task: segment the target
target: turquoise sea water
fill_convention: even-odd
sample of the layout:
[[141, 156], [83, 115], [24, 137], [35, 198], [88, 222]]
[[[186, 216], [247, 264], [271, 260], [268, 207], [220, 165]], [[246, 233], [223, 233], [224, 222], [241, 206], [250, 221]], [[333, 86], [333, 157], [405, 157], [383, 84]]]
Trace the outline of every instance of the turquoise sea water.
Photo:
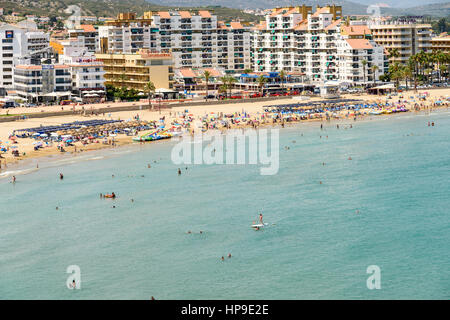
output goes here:
[[[148, 299], [152, 296], [160, 299], [450, 299], [450, 112], [442, 111], [429, 115], [405, 115], [354, 122], [339, 122], [340, 128], [328, 123], [321, 132], [318, 123], [297, 125], [280, 130], [280, 170], [276, 176], [261, 176], [256, 165], [189, 165], [180, 177], [169, 156], [175, 141], [139, 145], [70, 157], [54, 157], [46, 164], [40, 159], [39, 170], [26, 171], [13, 186], [8, 179], [0, 179], [0, 299]], [[68, 290], [66, 267], [77, 264], [81, 270], [82, 290]], [[368, 265], [378, 265], [381, 270], [381, 290], [369, 290], [366, 286]], [[249, 227], [261, 209], [269, 226], [257, 233]], [[100, 199], [99, 194], [113, 191], [119, 196], [116, 200]], [[427, 121], [435, 121], [436, 127], [427, 127]], [[64, 181], [59, 181], [59, 172], [64, 173]], [[344, 129], [351, 123], [353, 128]]]

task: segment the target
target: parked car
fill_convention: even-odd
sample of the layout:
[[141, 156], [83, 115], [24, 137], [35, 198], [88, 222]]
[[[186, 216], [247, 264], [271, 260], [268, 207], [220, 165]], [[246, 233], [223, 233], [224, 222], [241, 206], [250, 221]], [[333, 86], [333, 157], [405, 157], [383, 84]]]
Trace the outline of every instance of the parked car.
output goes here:
[[262, 97], [262, 94], [260, 93], [254, 93], [249, 96], [251, 98], [257, 98]]
[[211, 94], [209, 95], [204, 97], [204, 99], [215, 99], [216, 97], [217, 96]]

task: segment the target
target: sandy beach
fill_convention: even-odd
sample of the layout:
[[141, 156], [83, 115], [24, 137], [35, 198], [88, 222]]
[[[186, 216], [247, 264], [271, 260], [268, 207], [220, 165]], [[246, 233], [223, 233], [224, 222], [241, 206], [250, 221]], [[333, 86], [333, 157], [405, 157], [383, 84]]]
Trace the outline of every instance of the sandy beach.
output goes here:
[[[0, 123], [0, 144], [12, 146], [12, 142], [9, 138], [13, 131], [27, 128], [52, 125], [58, 125], [78, 121], [98, 119], [117, 120], [133, 120], [137, 115], [140, 120], [157, 121], [163, 117], [166, 125], [170, 125], [173, 121], [180, 121], [179, 117], [187, 109], [192, 118], [198, 119], [213, 112], [218, 114], [245, 113], [250, 114], [250, 119], [259, 120], [265, 106], [319, 101], [324, 101], [320, 98], [315, 97], [308, 100], [302, 100], [289, 98], [272, 101], [261, 101], [250, 103], [234, 103], [219, 105], [212, 105], [185, 107], [177, 107], [175, 103], [171, 108], [153, 111], [146, 110], [134, 111], [124, 111], [107, 114], [85, 116], [81, 115], [71, 116], [56, 116], [44, 118], [34, 118], [17, 121], [5, 122]], [[410, 110], [418, 109], [422, 110], [428, 110], [439, 107], [447, 107], [447, 105], [435, 106], [436, 101], [446, 99], [450, 94], [450, 89], [439, 89], [435, 90], [420, 90], [416, 93], [412, 91], [402, 92], [392, 98], [389, 102], [399, 102]], [[16, 148], [19, 152], [20, 157], [14, 157], [10, 151], [2, 154], [0, 161], [2, 171], [11, 163], [17, 163], [21, 160], [38, 157], [43, 157], [60, 153], [55, 142], [52, 146], [47, 146], [36, 151], [34, 150], [33, 139], [17, 139]], [[19, 114], [62, 110], [60, 106], [46, 106], [48, 107], [5, 109], [0, 110], [0, 114]], [[91, 143], [85, 146], [78, 142], [71, 146], [66, 148], [66, 152], [84, 152], [106, 148], [112, 148], [111, 144]], [[384, 103], [388, 100], [386, 96], [360, 95], [342, 95], [341, 99], [357, 99], [369, 103]], [[115, 139], [115, 147], [132, 143], [132, 137], [124, 135], [118, 135]], [[97, 105], [76, 106], [78, 111], [83, 107], [88, 110], [105, 107], [105, 103]], [[424, 93], [428, 94], [425, 101], [412, 101], [413, 97]], [[338, 118], [345, 119], [348, 115], [343, 112], [338, 114]], [[130, 103], [111, 104], [111, 106], [130, 105]], [[71, 110], [73, 106], [64, 106], [64, 110]], [[135, 101], [136, 105], [143, 104]], [[322, 119], [313, 119], [317, 121]]]

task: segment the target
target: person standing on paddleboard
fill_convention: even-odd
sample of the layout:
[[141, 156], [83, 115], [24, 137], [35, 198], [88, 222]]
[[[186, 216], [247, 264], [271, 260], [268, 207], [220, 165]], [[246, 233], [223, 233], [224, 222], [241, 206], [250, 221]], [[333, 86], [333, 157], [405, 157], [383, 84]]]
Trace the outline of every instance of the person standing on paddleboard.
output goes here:
[[263, 223], [263, 216], [261, 212], [259, 215], [259, 220], [262, 225]]

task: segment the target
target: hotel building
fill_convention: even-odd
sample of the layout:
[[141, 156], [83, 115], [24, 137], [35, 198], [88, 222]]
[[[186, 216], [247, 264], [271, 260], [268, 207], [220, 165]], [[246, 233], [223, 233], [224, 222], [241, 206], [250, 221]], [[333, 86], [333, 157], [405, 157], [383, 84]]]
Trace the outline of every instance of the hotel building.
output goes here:
[[25, 20], [23, 23], [18, 23], [17, 25], [5, 24], [0, 27], [0, 39], [1, 43], [0, 48], [0, 88], [12, 89], [13, 85], [13, 74], [14, 66], [25, 61], [31, 62], [31, 58], [40, 59], [44, 53], [49, 49], [49, 36], [41, 31], [37, 31], [36, 24]]
[[410, 56], [414, 55], [422, 51], [426, 52], [431, 51], [432, 47], [431, 38], [431, 24], [406, 23], [398, 21], [382, 20], [370, 22], [368, 25], [373, 37], [374, 41], [385, 48], [388, 52], [391, 49], [398, 49], [399, 57], [389, 57], [389, 62], [395, 62], [406, 63]]
[[431, 45], [432, 51], [440, 51], [448, 53], [450, 53], [450, 35], [446, 34], [448, 33], [444, 33], [440, 35], [432, 38], [431, 41]]
[[372, 35], [370, 29], [365, 25], [343, 25], [341, 27], [341, 37], [337, 43], [337, 48], [339, 59], [339, 81], [342, 83], [346, 82], [356, 84], [370, 83], [379, 80], [379, 76], [386, 72], [388, 67], [388, 63], [384, 48], [372, 40]]
[[169, 53], [159, 53], [153, 52], [147, 49], [142, 49], [137, 53], [100, 53], [96, 54], [96, 59], [103, 62], [105, 74], [105, 84], [109, 84], [118, 87], [131, 88], [143, 91], [147, 83], [151, 80], [157, 89], [173, 89], [174, 75], [172, 55]]
[[99, 50], [99, 39], [98, 30], [95, 29], [93, 25], [81, 25], [75, 29], [68, 30], [69, 38], [76, 38], [86, 48], [88, 52], [94, 53]]
[[[298, 7], [274, 8], [263, 23], [256, 27], [253, 39], [254, 61], [254, 70], [260, 72], [275, 72], [283, 70], [287, 72], [297, 72], [304, 75], [307, 82], [322, 82], [332, 80], [353, 83], [362, 83], [373, 79], [369, 70], [372, 64], [380, 65], [380, 71], [375, 75], [376, 79], [383, 73], [383, 49], [365, 36], [364, 32], [357, 35], [343, 29], [341, 34], [342, 18], [341, 6], [318, 7], [313, 14], [311, 7], [305, 6]], [[367, 77], [363, 76], [361, 60], [368, 61], [366, 73]]]
[[33, 102], [51, 101], [56, 99], [69, 98], [71, 95], [71, 82], [72, 84], [70, 67], [66, 65], [17, 65], [14, 69], [14, 87], [16, 94]]
[[208, 11], [191, 12], [187, 11], [163, 11], [159, 12], [145, 12], [143, 18], [138, 18], [132, 13], [120, 14], [116, 20], [107, 22], [105, 26], [99, 27], [100, 49], [102, 53], [135, 53], [143, 48], [162, 52], [173, 53], [175, 68], [224, 68], [230, 71], [243, 70], [251, 67], [250, 62], [250, 29], [238, 22], [224, 23], [217, 20], [217, 16], [212, 14]]

